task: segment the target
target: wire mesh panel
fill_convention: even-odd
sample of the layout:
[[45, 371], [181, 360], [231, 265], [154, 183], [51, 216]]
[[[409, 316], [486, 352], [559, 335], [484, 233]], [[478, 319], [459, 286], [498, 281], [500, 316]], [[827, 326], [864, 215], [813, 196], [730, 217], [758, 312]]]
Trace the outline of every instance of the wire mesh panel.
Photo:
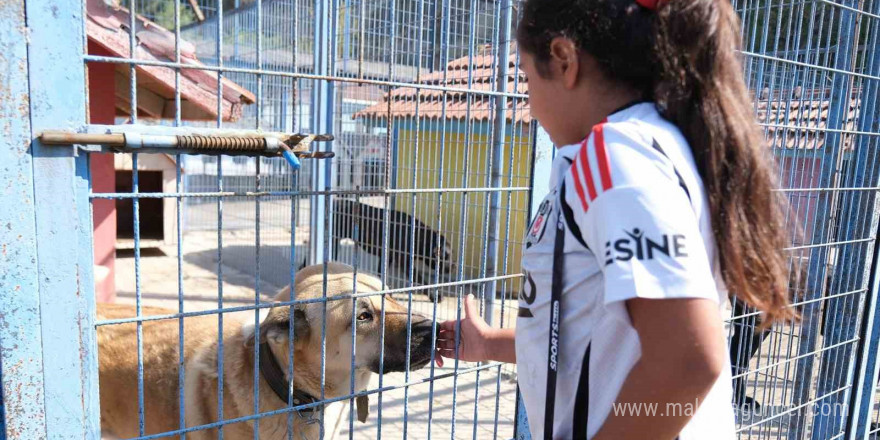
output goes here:
[[799, 322], [760, 330], [755, 312], [735, 300], [731, 328], [731, 358], [734, 370], [734, 390], [740, 438], [843, 438], [850, 407], [861, 327], [876, 234], [877, 128], [876, 124], [878, 3], [874, 1], [797, 1], [780, 3], [758, 0], [734, 1], [742, 21], [746, 77], [754, 97], [755, 109], [776, 160], [781, 196], [788, 201], [790, 287], [794, 306], [802, 318]]
[[92, 114], [89, 130], [151, 135], [165, 133], [256, 138], [272, 132], [334, 134], [332, 144], [313, 143], [307, 149], [334, 151], [333, 161], [304, 160], [297, 171], [279, 157], [256, 157], [220, 149], [206, 155], [118, 152], [112, 160], [113, 185], [93, 185], [93, 207], [115, 212], [124, 245], [115, 256], [115, 305], [98, 305], [98, 334], [104, 432], [124, 438], [180, 438], [208, 433], [218, 438], [326, 438], [440, 436], [458, 438], [511, 438], [514, 428], [515, 370], [498, 364], [434, 363], [433, 337], [437, 323], [461, 316], [464, 295], [477, 294], [483, 314], [496, 325], [512, 326], [512, 303], [520, 290], [520, 240], [528, 215], [533, 129], [510, 31], [516, 15], [513, 3], [480, 0], [300, 1], [128, 1], [118, 5], [85, 0], [86, 66], [95, 91], [107, 86], [96, 79], [110, 78], [109, 111]]
[[[168, 0], [111, 2], [84, 0], [84, 57], [91, 109], [84, 131], [119, 133], [138, 141], [113, 155], [90, 154], [95, 230], [96, 284], [112, 286], [97, 309], [102, 428], [110, 435], [139, 439], [196, 437], [207, 432], [218, 438], [512, 437], [516, 416], [515, 367], [495, 363], [435, 362], [434, 339], [437, 323], [462, 317], [465, 295], [476, 295], [481, 313], [492, 325], [510, 327], [521, 284], [521, 240], [530, 212], [537, 123], [531, 117], [513, 34], [519, 2], [508, 0]], [[779, 196], [788, 202], [790, 290], [801, 321], [763, 329], [758, 314], [734, 298], [729, 325], [739, 438], [844, 438], [857, 374], [867, 352], [861, 338], [870, 287], [877, 223], [877, 95], [880, 0], [735, 1], [742, 22], [745, 74], [778, 171]], [[242, 154], [242, 145], [281, 139], [280, 133], [302, 133], [300, 150], [334, 152], [333, 160], [303, 159], [298, 170], [276, 154]], [[164, 155], [137, 150], [167, 132], [181, 142], [222, 142], [195, 156], [170, 147]], [[880, 406], [871, 407], [869, 433], [880, 431]]]

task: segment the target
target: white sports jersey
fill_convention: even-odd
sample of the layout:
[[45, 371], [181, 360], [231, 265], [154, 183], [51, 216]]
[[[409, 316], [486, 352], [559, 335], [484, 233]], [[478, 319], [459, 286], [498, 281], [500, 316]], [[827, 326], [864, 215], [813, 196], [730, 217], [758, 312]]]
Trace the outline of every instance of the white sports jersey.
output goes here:
[[[630, 321], [624, 301], [635, 298], [707, 298], [719, 303], [719, 321], [729, 301], [719, 274], [707, 198], [688, 145], [678, 128], [661, 117], [653, 103], [637, 103], [611, 114], [580, 144], [559, 148], [553, 163], [550, 191], [528, 229], [522, 266], [527, 279], [520, 297], [516, 333], [517, 373], [533, 438], [543, 439], [549, 351], [551, 288], [556, 225], [564, 226], [564, 251], [561, 330], [559, 336], [558, 375], [555, 393], [554, 439], [591, 439], [611, 412], [623, 383], [641, 354], [638, 336]], [[680, 440], [734, 439], [734, 416], [731, 401], [730, 361], [699, 409], [656, 407], [656, 415], [676, 412], [694, 416], [679, 436]], [[635, 416], [635, 407], [625, 413]], [[651, 410], [643, 406], [642, 415]]]

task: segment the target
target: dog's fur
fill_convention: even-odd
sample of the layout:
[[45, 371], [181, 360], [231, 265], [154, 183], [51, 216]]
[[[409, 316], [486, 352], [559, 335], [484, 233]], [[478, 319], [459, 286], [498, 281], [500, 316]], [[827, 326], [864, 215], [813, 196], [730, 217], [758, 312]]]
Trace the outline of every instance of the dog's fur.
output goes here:
[[[322, 302], [273, 307], [259, 325], [259, 340], [267, 343], [286, 376], [289, 366], [289, 317], [294, 316], [294, 387], [320, 399], [322, 317], [326, 316], [326, 355], [324, 395], [328, 399], [348, 395], [350, 391], [350, 376], [355, 375], [355, 392], [366, 390], [371, 374], [379, 370], [381, 297], [377, 295], [352, 299], [326, 301], [326, 315]], [[103, 325], [98, 329], [101, 418], [103, 432], [122, 437], [137, 437], [138, 428], [136, 324]], [[143, 322], [144, 404], [146, 434], [180, 430], [178, 372], [178, 319]], [[186, 427], [193, 427], [218, 421], [218, 386], [219, 370], [218, 317], [212, 315], [185, 318], [184, 337]], [[223, 418], [228, 420], [254, 414], [253, 389], [255, 365], [253, 319], [237, 320], [227, 315], [223, 322]], [[406, 363], [407, 309], [386, 295], [385, 308], [384, 371], [404, 371]], [[430, 319], [412, 314], [410, 370], [421, 368], [429, 362], [431, 353], [432, 327]], [[300, 270], [295, 279], [296, 299], [322, 298], [324, 266], [316, 265]], [[327, 297], [352, 293], [354, 284], [352, 268], [331, 262], [327, 267]], [[281, 414], [259, 419], [260, 439], [287, 439], [288, 415]], [[260, 375], [259, 386], [259, 412], [282, 409], [286, 406]], [[133, 306], [98, 304], [98, 316], [100, 320], [132, 317], [136, 314]], [[224, 425], [224, 439], [254, 439], [254, 421]], [[319, 427], [294, 414], [292, 427], [296, 437], [317, 438]], [[381, 290], [381, 282], [372, 276], [357, 274], [357, 292], [362, 293]], [[188, 432], [187, 438], [195, 440], [217, 439], [217, 428]], [[351, 330], [353, 309], [357, 320], [355, 370], [351, 371]], [[172, 314], [176, 312], [143, 306], [143, 315]], [[276, 301], [291, 301], [289, 287], [275, 297]]]
[[[389, 224], [388, 257], [389, 262], [399, 269], [409, 273], [411, 237], [415, 237], [412, 259], [416, 264], [416, 281], [424, 284], [424, 280], [430, 280], [438, 268], [442, 276], [449, 275], [452, 269], [452, 253], [450, 245], [444, 236], [408, 213], [395, 210], [387, 210]], [[386, 210], [353, 200], [341, 198], [334, 200], [334, 235], [337, 239], [342, 238], [356, 239], [359, 246], [369, 253], [381, 258], [382, 250], [385, 245], [384, 234], [385, 230], [384, 225]], [[355, 225], [359, 226], [358, 238], [354, 235]], [[381, 260], [377, 272], [382, 273]]]

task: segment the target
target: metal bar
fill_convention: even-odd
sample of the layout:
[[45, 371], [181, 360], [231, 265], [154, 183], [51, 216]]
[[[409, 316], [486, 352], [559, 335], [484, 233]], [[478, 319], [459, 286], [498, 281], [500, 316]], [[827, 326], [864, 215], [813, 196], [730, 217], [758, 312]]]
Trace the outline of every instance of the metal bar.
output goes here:
[[819, 0], [820, 2], [855, 13], [861, 15], [877, 19], [880, 19], [880, 15], [874, 13], [870, 13], [866, 11], [838, 3], [828, 0]]
[[[137, 380], [137, 394], [139, 435], [145, 435], [145, 411], [143, 349], [143, 333], [142, 322], [138, 321], [136, 325]], [[141, 273], [140, 220], [139, 199], [133, 199], [133, 223], [134, 245], [135, 279], [135, 301], [136, 317], [141, 317], [143, 304], [141, 286]], [[137, 153], [132, 154], [132, 190], [136, 195], [139, 191], [139, 158]]]
[[[224, 294], [223, 285], [224, 281], [223, 272], [223, 198], [218, 198], [217, 203], [217, 286], [217, 306], [219, 311], [217, 315], [217, 327], [218, 359], [217, 363], [218, 377], [224, 377], [224, 318], [223, 306]], [[217, 0], [217, 9], [218, 15], [216, 41], [217, 65], [222, 68], [224, 62], [223, 49], [224, 34], [223, 29], [223, 18], [224, 0]], [[217, 112], [216, 129], [222, 129], [223, 125], [222, 109], [223, 99], [223, 71], [218, 69], [217, 95]], [[218, 401], [217, 412], [217, 420], [224, 421], [224, 380], [217, 380]], [[223, 156], [218, 156], [217, 161], [217, 188], [219, 192], [223, 192], [224, 185], [223, 178]], [[238, 53], [238, 39], [237, 24], [237, 16], [235, 25], [236, 31], [234, 36], [235, 42], [234, 52]], [[218, 429], [218, 440], [223, 440], [225, 434], [223, 424]], [[238, 0], [235, 0], [237, 8]]]
[[257, 419], [270, 417], [327, 405], [338, 402], [342, 402], [354, 398], [392, 391], [425, 383], [489, 369], [496, 368], [500, 363], [493, 363], [460, 370], [458, 373], [447, 373], [430, 378], [420, 379], [398, 385], [372, 389], [353, 394], [340, 396], [335, 398], [328, 398], [317, 402], [295, 406], [286, 407], [276, 410], [235, 418], [229, 419], [189, 428], [136, 437], [127, 440], [151, 440], [164, 439], [170, 436], [217, 428], [221, 429], [228, 425], [252, 421]]
[[[418, 166], [420, 142], [419, 136], [421, 89], [416, 88], [415, 93], [415, 138], [413, 144], [413, 169]], [[407, 298], [407, 340], [405, 381], [410, 381], [410, 363], [412, 334], [411, 327], [413, 302], [411, 293]], [[415, 215], [413, 215], [410, 227], [410, 244], [409, 249], [410, 255], [408, 279], [408, 286], [412, 287], [414, 283], [415, 267], [414, 263], [416, 232]], [[409, 387], [405, 387], [404, 392], [404, 408], [402, 438], [407, 438], [409, 423]], [[425, 13], [425, 0], [418, 0], [417, 18], [420, 25]], [[424, 50], [424, 32], [419, 32], [417, 51], [419, 58]], [[420, 59], [417, 65], [415, 82], [420, 84], [422, 77], [422, 63]], [[418, 182], [419, 172], [412, 172], [411, 186], [416, 189]], [[412, 214], [416, 211], [417, 198], [416, 194], [412, 194], [410, 202]], [[395, 149], [399, 152], [399, 135], [394, 141]], [[432, 342], [432, 358], [435, 354], [436, 337]], [[439, 271], [440, 262], [438, 257], [437, 268], [434, 273]], [[433, 367], [435, 359], [430, 359], [430, 363]], [[363, 16], [359, 21], [363, 23]], [[362, 5], [364, 0], [360, 0]], [[431, 333], [436, 334], [436, 330]], [[361, 48], [363, 44], [361, 39]]]
[[[450, 46], [449, 41], [451, 8], [449, 0], [441, 0], [439, 7], [440, 18], [439, 22], [440, 26], [439, 44], [440, 48], [440, 65], [434, 67], [443, 69], [443, 84], [447, 83], [449, 72], [446, 67], [449, 61], [449, 52]], [[459, 360], [456, 355], [453, 369], [454, 373], [453, 378], [451, 428], [451, 438], [455, 438], [458, 376], [459, 368]], [[439, 135], [440, 146], [446, 145], [448, 120], [447, 111], [448, 93], [443, 93], [441, 99], [442, 104], [440, 118], [441, 129]], [[429, 391], [427, 439], [431, 440], [434, 417], [434, 381], [430, 381]], [[440, 152], [438, 172], [438, 186], [443, 187], [446, 150], [441, 147]], [[432, 318], [435, 333], [437, 326], [437, 313], [438, 301], [441, 289], [435, 287], [432, 305]], [[443, 193], [438, 193], [437, 200], [436, 214], [438, 219], [438, 229], [442, 230], [443, 220], [442, 210], [443, 204]], [[460, 331], [461, 303], [457, 297], [456, 302], [456, 318], [458, 322], [456, 330], [456, 348], [460, 343], [459, 337]], [[434, 361], [431, 365], [431, 374], [434, 375]], [[437, 355], [432, 352], [432, 357]]]
[[[874, 399], [880, 362], [877, 355], [880, 350], [880, 296], [880, 265], [877, 260], [880, 246], [875, 240], [870, 267], [868, 286], [870, 290], [867, 295], [865, 305], [867, 313], [863, 312], [864, 318], [861, 335], [862, 341], [854, 384], [854, 390], [850, 403], [850, 414], [847, 439], [851, 440], [867, 439], [871, 419], [874, 414]], [[877, 83], [869, 82], [864, 87], [863, 93], [864, 99], [859, 126], [860, 130], [876, 129], [880, 120], [877, 115], [878, 97], [880, 90]], [[871, 38], [868, 46], [872, 50], [864, 56], [868, 57], [868, 72], [880, 72], [880, 23], [874, 21], [868, 28]], [[877, 160], [878, 146], [874, 140], [861, 138], [857, 148], [858, 154], [867, 154], [867, 150], [873, 146], [873, 161]], [[878, 234], [878, 220], [877, 191], [870, 194], [873, 199], [872, 219], [870, 227], [876, 238]], [[880, 12], [880, 2], [875, 1], [872, 8], [876, 12]], [[864, 163], [874, 163], [869, 159]]]
[[[832, 101], [829, 109], [827, 125], [832, 128], [839, 128], [845, 122], [852, 97], [851, 75], [835, 75], [832, 84]], [[857, 28], [854, 13], [843, 10], [838, 19], [841, 34], [834, 60], [835, 70], [851, 71], [853, 66], [853, 35]], [[825, 278], [828, 261], [828, 250], [830, 246], [813, 246], [817, 250], [811, 254], [808, 270], [808, 299], [822, 296], [826, 293]], [[813, 352], [818, 341], [818, 329], [819, 309], [818, 304], [808, 304], [802, 311], [802, 327], [806, 333], [798, 342], [798, 354]], [[819, 187], [839, 186], [839, 181], [835, 179], [835, 172], [839, 164], [838, 158], [843, 150], [843, 141], [839, 135], [831, 133], [826, 140], [826, 145], [831, 145], [830, 154], [823, 159]], [[795, 403], [807, 401], [812, 392], [813, 374], [813, 356], [801, 358], [797, 364], [797, 375], [802, 380], [796, 385], [795, 396]], [[801, 439], [806, 431], [805, 414], [794, 414], [788, 435], [789, 439]], [[816, 212], [831, 212], [836, 206], [834, 193], [820, 193]], [[825, 243], [830, 241], [830, 235], [835, 226], [826, 223], [815, 229], [811, 243]], [[815, 426], [812, 432], [813, 438], [818, 440], [817, 436], [826, 434]], [[818, 385], [820, 389], [825, 386], [825, 381], [820, 380]], [[832, 275], [838, 276], [844, 271], [835, 271]], [[839, 240], [841, 244], [850, 240]]]
[[[228, 147], [250, 148], [251, 144], [245, 141], [252, 140], [261, 140], [266, 141], [268, 147], [279, 148], [274, 141], [289, 142], [296, 147], [300, 141], [315, 142], [330, 141], [334, 139], [332, 135], [291, 134], [244, 130], [228, 130], [206, 129], [200, 130], [209, 134], [201, 136], [194, 134], [194, 130], [183, 128], [176, 130], [161, 129], [157, 130], [155, 126], [148, 126], [132, 125], [123, 133], [81, 133], [65, 131], [51, 130], [44, 131], [39, 135], [41, 142], [45, 145], [54, 145], [93, 144], [114, 147], [143, 148], [149, 147], [158, 148], [184, 148], [187, 141], [205, 146]], [[86, 128], [93, 131], [102, 129], [100, 125], [91, 125]], [[168, 130], [186, 134], [168, 134]], [[153, 134], [143, 133], [153, 131]], [[219, 133], [228, 133], [225, 136]]]
[[[413, 83], [388, 80], [363, 79], [341, 76], [303, 73], [278, 70], [264, 69], [263, 70], [248, 68], [201, 65], [200, 70], [231, 73], [261, 74], [271, 76], [294, 78], [318, 81], [327, 81], [337, 83], [367, 84], [372, 85], [397, 88], [397, 87], [412, 88], [417, 87]], [[444, 92], [491, 96], [498, 96], [497, 92], [489, 90], [470, 90], [458, 87], [449, 87], [426, 84], [419, 84], [418, 87], [427, 90], [434, 90]], [[118, 64], [134, 64], [134, 61], [124, 58], [89, 55], [84, 55], [83, 60], [87, 62], [102, 62]], [[192, 69], [191, 65], [145, 59], [136, 61], [136, 65], [172, 68], [187, 68]], [[528, 95], [508, 92], [507, 97], [525, 99]]]
[[[69, 149], [48, 148], [37, 140], [30, 145], [33, 164], [34, 215], [37, 259], [27, 264], [37, 269], [40, 302], [38, 312], [42, 319], [27, 323], [39, 322], [42, 333], [42, 368], [45, 393], [45, 439], [96, 438], [100, 430], [97, 384], [98, 379], [96, 339], [93, 325], [95, 310], [90, 204], [88, 200], [88, 158], [84, 155], [77, 156]], [[86, 122], [85, 77], [80, 58], [84, 52], [83, 3], [76, 1], [29, 0], [25, 2], [28, 38], [27, 58], [31, 136], [49, 128], [78, 126]], [[7, 364], [4, 360], [4, 368], [23, 367]], [[21, 371], [27, 376], [29, 366]], [[57, 66], [70, 66], [62, 70]]]
[[[178, 127], [158, 125], [110, 125], [94, 124], [74, 126], [73, 131], [60, 131], [56, 128], [43, 130], [40, 135], [51, 133], [64, 133], [58, 141], [62, 144], [71, 144], [62, 136], [89, 134], [105, 135], [109, 134], [124, 135], [130, 133], [146, 135], [168, 135], [253, 138], [273, 138], [294, 144], [299, 140], [312, 135], [308, 133], [289, 133], [274, 131], [267, 131], [248, 129], [226, 128], [219, 122], [217, 127], [195, 126], [186, 126]], [[333, 134], [320, 134], [315, 136], [314, 141], [320, 142], [333, 140]]]
[[[139, 321], [143, 322], [159, 320], [176, 319], [183, 317], [190, 317], [244, 311], [251, 311], [255, 309], [267, 309], [275, 307], [325, 302], [323, 299], [314, 298], [280, 302], [265, 302], [255, 306], [239, 306], [182, 313], [149, 315], [140, 317], [97, 321], [94, 325], [99, 326], [130, 323]], [[512, 274], [508, 275], [498, 276], [491, 280], [486, 278], [480, 278], [468, 280], [427, 285], [389, 289], [385, 289], [380, 291], [338, 295], [328, 298], [327, 301], [339, 301], [365, 297], [398, 294], [407, 294], [411, 291], [431, 290], [443, 287], [453, 287], [465, 285], [473, 285], [493, 281], [511, 280], [521, 278], [523, 274]]]
[[[272, 136], [250, 136], [244, 137], [153, 134], [143, 134], [132, 131], [122, 134], [86, 134], [52, 131], [43, 133], [40, 137], [51, 142], [47, 145], [71, 145], [81, 143], [90, 143], [102, 146], [104, 152], [158, 153], [231, 155], [270, 156], [283, 156], [296, 169], [299, 165], [296, 160], [289, 156], [309, 158], [330, 158], [334, 155], [329, 152], [308, 152], [308, 146], [314, 141], [324, 141], [333, 140], [331, 135], [300, 135], [286, 136], [282, 139]], [[120, 145], [120, 135], [122, 140]]]
[[516, 394], [516, 410], [515, 414], [514, 437], [515, 440], [530, 440], [532, 439], [527, 416], [526, 410], [519, 387], [517, 385]]
[[[31, 146], [32, 133], [31, 124], [32, 98], [29, 94], [28, 31], [25, 2], [0, 2], [0, 47], [4, 48], [0, 60], [0, 87], [5, 97], [0, 102], [0, 119], [3, 123], [3, 135], [0, 140], [0, 179], [5, 188], [0, 194], [0, 225], [0, 242], [4, 248], [0, 255], [0, 293], [0, 312], [4, 325], [0, 325], [0, 387], [2, 406], [0, 417], [0, 439], [31, 438], [46, 438], [46, 415], [40, 305], [40, 282], [37, 267], [38, 256], [35, 218], [34, 159], [28, 152]], [[51, 276], [58, 277], [54, 269]]]
[[[334, 108], [333, 85], [328, 62], [331, 49], [327, 46], [332, 36], [329, 29], [330, 25], [331, 0], [320, 0], [315, 2], [314, 43], [313, 71], [324, 78], [301, 78], [314, 80], [311, 97], [311, 130], [318, 132], [329, 132], [333, 128], [332, 119]], [[323, 242], [325, 223], [321, 217], [325, 209], [326, 197], [313, 196], [311, 200], [310, 261], [314, 262], [325, 261], [324, 254], [326, 250], [321, 246]], [[328, 189], [332, 182], [329, 167], [319, 162], [312, 168], [312, 187], [316, 189]], [[332, 145], [325, 145], [325, 151], [332, 151]]]
[[[832, 83], [832, 101], [828, 114], [828, 127], [838, 128], [845, 120], [852, 97], [851, 79], [849, 75], [836, 75]], [[846, 71], [852, 67], [853, 41], [852, 35], [856, 28], [855, 18], [853, 14], [847, 11], [842, 11], [838, 20], [843, 35], [848, 35], [839, 40], [834, 62], [835, 70]], [[808, 284], [807, 297], [811, 299], [824, 295], [826, 290], [825, 278], [828, 262], [828, 246], [813, 246], [818, 250], [811, 255], [808, 270]], [[818, 325], [819, 311], [818, 304], [810, 304], [802, 310], [802, 327], [805, 333], [798, 342], [798, 354], [813, 352], [818, 341]], [[834, 178], [839, 164], [838, 158], [843, 150], [842, 139], [835, 134], [830, 134], [826, 140], [826, 144], [831, 146], [830, 154], [823, 159], [819, 186], [824, 187], [838, 186], [839, 182]], [[797, 365], [797, 377], [802, 378], [796, 386], [795, 403], [807, 401], [812, 391], [813, 356], [801, 358]], [[794, 414], [788, 438], [801, 439], [806, 431], [805, 414]], [[830, 241], [830, 235], [835, 227], [828, 222], [813, 230], [812, 243], [822, 243]], [[819, 197], [817, 212], [831, 212], [835, 206], [836, 197], [834, 193], [821, 193]], [[813, 436], [824, 435], [823, 431], [814, 427]], [[824, 381], [819, 380], [819, 387], [824, 386]], [[836, 276], [841, 272], [835, 271], [832, 275]]]
[[[97, 199], [121, 199], [144, 198], [202, 198], [206, 197], [217, 198], [270, 196], [291, 196], [364, 195], [403, 194], [464, 193], [487, 192], [529, 192], [529, 187], [506, 187], [492, 188], [476, 187], [474, 188], [439, 188], [372, 190], [328, 190], [266, 191], [244, 191], [236, 192], [228, 191], [206, 192], [178, 192], [168, 193], [162, 192], [133, 194], [129, 193], [91, 193], [89, 197]], [[788, 248], [792, 250], [801, 248]]]
[[810, 249], [820, 249], [840, 245], [859, 243], [867, 243], [873, 241], [874, 237], [869, 236], [869, 237], [858, 239], [836, 241], [832, 241], [814, 244], [800, 246], [786, 247], [781, 250], [785, 251], [790, 251]]
[[[185, 326], [184, 319], [180, 318], [178, 322], [178, 423], [179, 429], [186, 429], [185, 399]], [[183, 252], [182, 213], [184, 199], [178, 197], [176, 201], [176, 237], [177, 255], [178, 313], [183, 313], [185, 309], [184, 300]], [[175, 91], [174, 95], [175, 105], [174, 126], [182, 126], [182, 119], [180, 69], [175, 69]], [[181, 51], [180, 44], [182, 40], [180, 30], [180, 2], [175, 2], [174, 8], [175, 14], [174, 24], [175, 40], [175, 62], [181, 63]], [[183, 166], [181, 154], [176, 154], [175, 159], [175, 191], [179, 192], [183, 190], [182, 181]], [[190, 3], [200, 21], [204, 21], [205, 18], [196, 0], [191, 0]], [[186, 440], [186, 434], [181, 434], [178, 440]]]
[[[380, 273], [382, 289], [387, 286], [388, 270], [388, 252], [390, 244], [390, 213], [394, 203], [387, 193], [384, 197], [383, 224], [383, 248], [381, 253], [382, 269]], [[390, 111], [391, 99], [388, 99], [388, 105], [389, 113], [386, 122], [385, 170], [383, 187], [387, 189], [394, 185], [392, 178], [394, 164], [392, 162], [392, 137], [394, 132], [392, 115]], [[396, 0], [388, 0], [388, 22], [390, 26], [390, 49], [388, 53], [388, 79], [394, 78], [395, 55], [396, 7]], [[380, 312], [379, 365], [379, 374], [378, 385], [381, 389], [384, 384], [385, 340], [386, 299], [384, 295], [380, 299], [381, 308]], [[382, 436], [383, 408], [383, 392], [378, 393], [377, 439], [381, 440]], [[388, 93], [390, 98], [391, 91], [390, 87]]]
[[[491, 179], [489, 187], [501, 187], [502, 161], [506, 142], [507, 102], [505, 95], [508, 86], [512, 7], [510, 0], [501, 0], [500, 7], [500, 16], [497, 53], [497, 63], [498, 67], [496, 89], [499, 93], [493, 102], [495, 117], [493, 132], [493, 142], [491, 153], [490, 175]], [[499, 217], [501, 209], [501, 202], [500, 191], [491, 192], [489, 216], [487, 227], [488, 237], [488, 250], [485, 261], [486, 267], [486, 277], [493, 278], [497, 272], [497, 261], [498, 249], [501, 244]], [[492, 322], [494, 311], [494, 300], [496, 293], [496, 283], [490, 281], [485, 288], [485, 315], [487, 321]]]
[[[855, 391], [852, 398], [847, 440], [868, 440], [872, 425], [871, 420], [874, 415], [874, 401], [877, 390], [877, 379], [880, 372], [880, 332], [880, 303], [878, 293], [880, 289], [880, 265], [877, 260], [880, 255], [880, 243], [875, 242], [871, 273], [870, 292], [868, 296], [867, 311], [863, 327], [862, 340], [862, 349], [858, 372], [854, 383]], [[875, 231], [877, 226], [875, 221]]]

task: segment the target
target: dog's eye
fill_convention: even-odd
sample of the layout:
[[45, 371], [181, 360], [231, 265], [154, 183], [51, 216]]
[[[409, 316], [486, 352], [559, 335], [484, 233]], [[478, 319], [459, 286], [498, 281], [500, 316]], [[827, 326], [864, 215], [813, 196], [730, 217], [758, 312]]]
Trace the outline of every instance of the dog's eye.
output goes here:
[[357, 320], [360, 322], [364, 322], [371, 321], [373, 317], [373, 315], [369, 312], [364, 311], [359, 316], [358, 314]]

